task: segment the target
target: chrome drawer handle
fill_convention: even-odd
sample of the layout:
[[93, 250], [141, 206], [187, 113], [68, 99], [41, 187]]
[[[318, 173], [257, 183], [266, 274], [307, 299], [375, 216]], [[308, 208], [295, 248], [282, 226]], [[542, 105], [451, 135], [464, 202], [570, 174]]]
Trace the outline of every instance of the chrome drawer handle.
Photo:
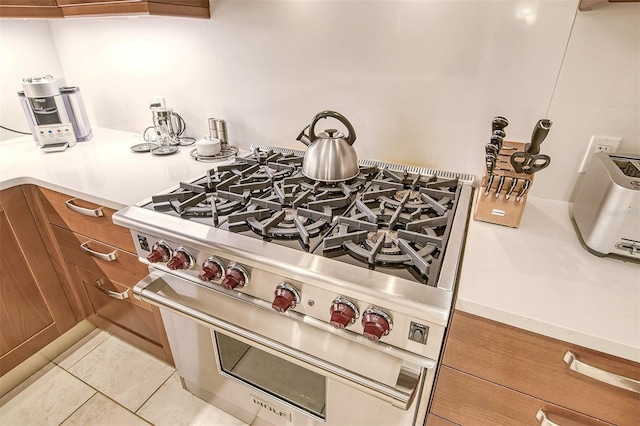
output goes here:
[[627, 390], [637, 393], [640, 393], [640, 381], [622, 376], [603, 370], [580, 361], [575, 354], [568, 350], [563, 357], [564, 362], [568, 365], [570, 369], [578, 373], [602, 382]]
[[101, 206], [95, 209], [91, 209], [80, 207], [73, 203], [75, 199], [70, 199], [65, 202], [65, 205], [71, 210], [77, 213], [88, 216], [95, 217], [100, 217], [104, 216]]
[[95, 251], [89, 248], [88, 245], [89, 242], [85, 242], [80, 245], [81, 249], [90, 255], [99, 259], [106, 261], [115, 261], [117, 258], [116, 254], [117, 250], [112, 251], [114, 252], [107, 253], [103, 253]]
[[536, 414], [536, 417], [539, 422], [540, 420], [540, 425], [543, 426], [559, 426], [558, 424], [552, 421], [547, 417], [547, 413], [543, 410], [539, 409]]
[[127, 290], [123, 292], [117, 292], [109, 290], [105, 288], [104, 288], [102, 279], [99, 279], [95, 281], [95, 285], [98, 289], [112, 298], [121, 300], [129, 298], [128, 290]]

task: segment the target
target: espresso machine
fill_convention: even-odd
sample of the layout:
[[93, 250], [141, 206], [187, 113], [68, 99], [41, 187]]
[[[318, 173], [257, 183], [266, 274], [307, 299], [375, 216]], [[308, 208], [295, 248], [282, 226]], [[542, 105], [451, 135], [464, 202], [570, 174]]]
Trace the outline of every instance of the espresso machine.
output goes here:
[[80, 88], [64, 86], [63, 80], [56, 79], [50, 75], [39, 77], [29, 77], [22, 80], [23, 91], [18, 92], [19, 97], [36, 144], [44, 151], [61, 151], [73, 146], [79, 141], [86, 141], [91, 139], [93, 135], [80, 92]]

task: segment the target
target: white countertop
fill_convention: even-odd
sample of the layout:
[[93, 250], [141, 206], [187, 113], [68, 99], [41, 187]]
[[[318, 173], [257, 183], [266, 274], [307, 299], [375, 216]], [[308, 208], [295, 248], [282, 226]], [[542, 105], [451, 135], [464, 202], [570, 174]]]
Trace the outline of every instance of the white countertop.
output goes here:
[[83, 198], [107, 207], [118, 209], [134, 204], [140, 201], [192, 177], [199, 175], [221, 163], [196, 161], [189, 154], [196, 146], [184, 146], [179, 148], [179, 152], [165, 156], [158, 156], [147, 153], [135, 153], [130, 150], [131, 146], [144, 142], [140, 135], [119, 131], [93, 128], [94, 136], [90, 141], [80, 142], [63, 152], [45, 153], [36, 145], [31, 135], [0, 142], [0, 189], [27, 183], [31, 183]]
[[[640, 362], [640, 265], [591, 255], [580, 245], [569, 216], [569, 204], [530, 197], [519, 229], [514, 229], [471, 220], [465, 251], [456, 305], [457, 309], [614, 355]], [[60, 153], [43, 153], [29, 135], [0, 143], [0, 189], [22, 184], [31, 183], [76, 196], [116, 209], [137, 203], [182, 181], [199, 175], [219, 163], [196, 162], [189, 154], [193, 147], [181, 147], [178, 153], [166, 156], [130, 152], [130, 147], [143, 142], [138, 134], [102, 129], [94, 129], [94, 138]]]
[[640, 264], [592, 255], [582, 246], [571, 221], [569, 203], [529, 197], [519, 229], [470, 220], [456, 304], [456, 309], [512, 325], [520, 328], [624, 358], [640, 362]]

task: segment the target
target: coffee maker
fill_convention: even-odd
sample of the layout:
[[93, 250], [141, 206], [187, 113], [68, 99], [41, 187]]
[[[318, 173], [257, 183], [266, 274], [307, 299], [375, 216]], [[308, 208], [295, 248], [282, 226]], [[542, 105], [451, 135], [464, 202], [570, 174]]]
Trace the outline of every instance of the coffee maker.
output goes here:
[[91, 139], [93, 135], [80, 92], [78, 87], [65, 87], [62, 80], [58, 80], [49, 75], [41, 77], [31, 77], [23, 79], [23, 91], [18, 92], [19, 97], [36, 144], [46, 151], [59, 151], [75, 145], [77, 141], [86, 141]]

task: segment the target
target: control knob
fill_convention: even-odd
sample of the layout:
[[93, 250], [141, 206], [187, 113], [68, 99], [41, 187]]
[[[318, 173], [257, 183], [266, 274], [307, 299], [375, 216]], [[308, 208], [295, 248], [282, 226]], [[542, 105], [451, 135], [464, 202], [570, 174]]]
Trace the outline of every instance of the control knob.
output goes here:
[[228, 290], [232, 290], [237, 288], [241, 288], [249, 283], [249, 276], [245, 270], [241, 266], [237, 265], [232, 265], [227, 268], [225, 276], [221, 284], [222, 287]]
[[330, 324], [336, 328], [342, 329], [354, 323], [359, 316], [359, 311], [356, 305], [344, 298], [340, 297], [334, 300], [330, 308], [331, 317], [330, 320]]
[[198, 276], [200, 280], [207, 282], [221, 278], [225, 274], [225, 270], [223, 264], [217, 259], [213, 257], [208, 257], [205, 261], [202, 266], [202, 270]]
[[167, 267], [172, 270], [188, 269], [193, 266], [195, 262], [190, 254], [185, 248], [179, 247], [174, 252], [172, 256], [167, 263]]
[[300, 302], [301, 298], [299, 293], [297, 289], [291, 285], [287, 283], [280, 283], [277, 287], [274, 293], [275, 296], [272, 304], [272, 308], [278, 312], [283, 313], [289, 309], [293, 309]]
[[147, 260], [152, 263], [162, 262], [166, 262], [170, 259], [172, 255], [172, 251], [170, 247], [166, 243], [162, 241], [158, 241], [152, 247], [151, 251], [147, 257]]
[[384, 336], [386, 336], [391, 331], [393, 324], [389, 315], [382, 311], [374, 308], [369, 308], [364, 311], [362, 318], [363, 334], [366, 338], [372, 341], [377, 341]]

